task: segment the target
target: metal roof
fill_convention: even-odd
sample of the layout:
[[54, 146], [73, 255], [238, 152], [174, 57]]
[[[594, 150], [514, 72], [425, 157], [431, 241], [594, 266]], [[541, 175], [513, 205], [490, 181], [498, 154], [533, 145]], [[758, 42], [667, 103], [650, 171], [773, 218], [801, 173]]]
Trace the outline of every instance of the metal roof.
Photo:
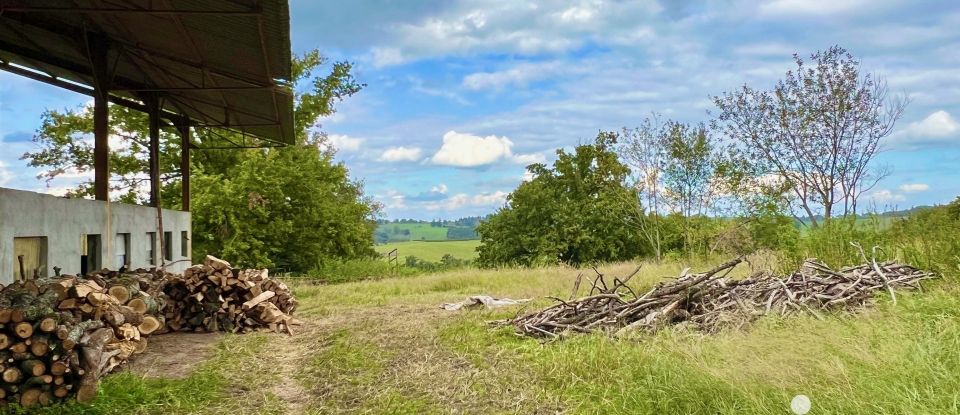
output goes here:
[[230, 129], [272, 144], [289, 144], [294, 142], [289, 25], [289, 9], [286, 1], [261, 0], [0, 0], [0, 68], [82, 93], [92, 94], [95, 83], [91, 44], [105, 45], [110, 98], [115, 103], [142, 110], [145, 95], [155, 93], [159, 95], [164, 117], [176, 124], [188, 120], [192, 125]]

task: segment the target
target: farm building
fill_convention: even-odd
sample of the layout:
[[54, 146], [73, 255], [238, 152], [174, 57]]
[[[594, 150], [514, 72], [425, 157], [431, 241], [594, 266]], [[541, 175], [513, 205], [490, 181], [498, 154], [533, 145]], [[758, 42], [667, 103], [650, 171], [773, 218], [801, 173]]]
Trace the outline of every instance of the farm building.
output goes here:
[[[190, 177], [190, 151], [281, 146], [293, 142], [293, 102], [290, 88], [291, 70], [288, 4], [283, 1], [231, 0], [151, 1], [42, 0], [36, 1], [0, 0], [0, 69], [94, 98], [94, 178], [95, 200], [68, 199], [18, 190], [0, 189], [0, 285], [21, 279], [51, 276], [56, 273], [73, 274], [104, 268], [147, 268], [159, 265], [176, 272], [189, 266], [191, 254]], [[150, 207], [125, 204], [110, 201], [108, 105], [119, 105], [148, 113], [150, 121]], [[164, 209], [160, 195], [159, 140], [162, 127], [178, 132], [181, 142], [182, 211]], [[234, 140], [216, 132], [230, 131]]]

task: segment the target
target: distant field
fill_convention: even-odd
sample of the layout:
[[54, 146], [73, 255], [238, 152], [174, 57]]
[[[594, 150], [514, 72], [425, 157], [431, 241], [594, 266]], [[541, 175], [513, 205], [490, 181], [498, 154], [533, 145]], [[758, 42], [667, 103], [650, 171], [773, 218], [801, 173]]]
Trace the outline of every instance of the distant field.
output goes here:
[[469, 240], [465, 241], [421, 241], [397, 242], [374, 246], [376, 250], [381, 253], [385, 253], [398, 248], [398, 255], [402, 258], [412, 255], [425, 260], [433, 262], [438, 262], [444, 254], [450, 254], [459, 259], [472, 259], [476, 258], [476, 247], [480, 245], [480, 240]]
[[436, 227], [432, 226], [428, 223], [394, 223], [388, 224], [380, 225], [380, 229], [391, 231], [394, 229], [405, 230], [410, 230], [410, 241], [416, 241], [424, 240], [431, 241], [442, 241], [447, 239], [447, 227]]

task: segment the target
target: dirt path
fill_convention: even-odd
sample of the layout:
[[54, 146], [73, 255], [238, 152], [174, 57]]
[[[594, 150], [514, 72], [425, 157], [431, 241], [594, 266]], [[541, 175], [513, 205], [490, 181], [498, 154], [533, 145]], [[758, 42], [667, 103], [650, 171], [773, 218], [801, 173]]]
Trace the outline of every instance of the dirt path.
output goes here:
[[[445, 326], [458, 320], [464, 313], [442, 311], [431, 305], [410, 305], [337, 307], [322, 313], [306, 313], [298, 317], [304, 321], [293, 336], [277, 334], [243, 335], [235, 340], [253, 340], [252, 336], [265, 336], [257, 352], [244, 360], [240, 367], [233, 368], [236, 398], [249, 413], [264, 412], [290, 414], [321, 413], [494, 413], [539, 412], [540, 405], [536, 391], [525, 391], [522, 386], [531, 384], [514, 368], [514, 363], [493, 356], [478, 360], [457, 351], [440, 338]], [[218, 341], [232, 341], [221, 334], [175, 333], [151, 337], [149, 350], [131, 362], [128, 370], [153, 378], [181, 379], [189, 375], [206, 360], [214, 357]], [[264, 392], [260, 398], [250, 399], [249, 387]]]

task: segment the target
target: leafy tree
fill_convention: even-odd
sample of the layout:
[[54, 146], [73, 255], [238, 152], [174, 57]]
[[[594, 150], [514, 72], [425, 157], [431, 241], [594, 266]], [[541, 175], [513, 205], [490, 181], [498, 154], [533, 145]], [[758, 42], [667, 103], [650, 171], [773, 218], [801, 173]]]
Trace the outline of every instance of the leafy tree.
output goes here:
[[[346, 167], [333, 161], [334, 154], [323, 133], [316, 131], [320, 117], [333, 114], [335, 103], [360, 91], [363, 86], [353, 78], [351, 64], [344, 62], [334, 63], [327, 75], [315, 76], [328, 62], [315, 50], [295, 58], [292, 63], [295, 97], [295, 144], [286, 147], [269, 149], [194, 151], [191, 165], [193, 176], [193, 246], [196, 256], [212, 253], [244, 266], [282, 267], [296, 271], [308, 271], [327, 259], [344, 259], [374, 255], [372, 244], [378, 205], [364, 195], [361, 183], [351, 180]], [[43, 114], [43, 124], [33, 139], [40, 149], [22, 156], [32, 166], [46, 169], [41, 178], [51, 179], [65, 175], [86, 173], [92, 169], [93, 147], [84, 138], [92, 134], [92, 109], [82, 108], [71, 111], [48, 111]], [[143, 113], [112, 105], [110, 109], [112, 144], [110, 165], [112, 194], [115, 200], [133, 203], [147, 202], [147, 117]], [[164, 207], [180, 208], [179, 152], [180, 138], [172, 131], [162, 130], [161, 135], [161, 194]], [[222, 142], [222, 138], [206, 129], [195, 129], [196, 140], [210, 147]], [[87, 180], [68, 193], [75, 197], [92, 197], [92, 182]], [[218, 130], [219, 135], [230, 138], [230, 134]]]
[[714, 184], [716, 161], [713, 141], [704, 124], [693, 126], [677, 122], [668, 122], [665, 128], [666, 132], [665, 137], [666, 161], [663, 173], [664, 186], [668, 197], [683, 219], [683, 252], [691, 252], [693, 241], [698, 239], [696, 233], [705, 229], [694, 225], [707, 223], [694, 217], [706, 215], [712, 206], [715, 191]]
[[638, 211], [633, 191], [624, 184], [630, 170], [619, 161], [613, 149], [618, 137], [616, 133], [601, 132], [593, 144], [578, 145], [572, 154], [558, 149], [558, 157], [551, 168], [539, 163], [527, 167], [535, 178], [522, 184], [508, 196], [506, 205], [482, 223], [477, 230], [481, 236], [478, 261], [481, 266], [494, 266], [506, 264], [529, 265], [562, 262], [574, 264], [629, 259], [641, 254], [638, 234], [622, 224], [624, 220]]
[[875, 75], [861, 71], [859, 62], [843, 48], [835, 46], [810, 56], [813, 63], [810, 68], [799, 55], [794, 55], [797, 71], [788, 71], [772, 90], [755, 89], [745, 85], [741, 89], [713, 98], [719, 110], [717, 122], [727, 136], [738, 144], [739, 160], [749, 165], [745, 170], [757, 185], [779, 181], [786, 182], [788, 190], [814, 226], [818, 224], [816, 216], [819, 211], [827, 221], [836, 214], [856, 215], [858, 198], [874, 186], [887, 173], [871, 163], [880, 149], [880, 141], [892, 132], [906, 105], [906, 100], [889, 96], [886, 83]]
[[661, 260], [664, 248], [663, 221], [661, 216], [663, 199], [662, 173], [665, 167], [666, 157], [666, 131], [659, 121], [659, 115], [644, 119], [640, 126], [632, 129], [623, 128], [616, 150], [621, 160], [632, 171], [627, 180], [640, 203], [632, 204], [639, 210], [629, 217], [634, 219], [626, 224], [636, 229], [658, 262]]

